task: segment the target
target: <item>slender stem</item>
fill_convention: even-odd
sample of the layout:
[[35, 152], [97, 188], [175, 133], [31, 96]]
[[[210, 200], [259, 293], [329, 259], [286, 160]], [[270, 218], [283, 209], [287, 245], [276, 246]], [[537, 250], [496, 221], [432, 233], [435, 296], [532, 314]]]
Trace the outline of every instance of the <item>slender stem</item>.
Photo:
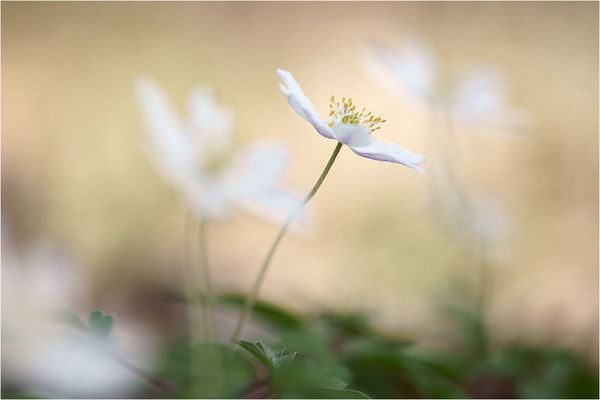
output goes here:
[[200, 254], [199, 261], [200, 267], [203, 277], [205, 298], [204, 299], [204, 322], [206, 326], [207, 337], [209, 340], [214, 338], [216, 334], [216, 324], [214, 310], [215, 301], [214, 300], [214, 293], [212, 287], [212, 281], [210, 277], [210, 271], [208, 263], [206, 240], [206, 232], [207, 222], [204, 218], [200, 220], [199, 229], [199, 247]]
[[[480, 351], [485, 354], [488, 348], [487, 324], [488, 310], [491, 297], [491, 292], [494, 285], [492, 271], [490, 268], [488, 249], [482, 237], [475, 235], [470, 229], [465, 232], [465, 237], [468, 238], [468, 245], [472, 246], [471, 255], [476, 265], [478, 277], [474, 283], [475, 287], [475, 309], [480, 320], [483, 331], [482, 341]], [[463, 223], [468, 225], [473, 222], [469, 220], [474, 217], [475, 205], [472, 200], [467, 194], [465, 186], [459, 180], [459, 176], [456, 169], [457, 157], [453, 158], [443, 155], [445, 162], [445, 170], [459, 201]], [[445, 119], [446, 135], [447, 142], [452, 147], [451, 151], [455, 154], [459, 155], [459, 148], [450, 111], [447, 106], [444, 106], [443, 113]], [[473, 242], [478, 243], [475, 249], [473, 243]]]
[[134, 374], [138, 376], [143, 379], [156, 389], [162, 392], [172, 395], [176, 394], [177, 388], [173, 385], [144, 371], [117, 355], [112, 353], [107, 353], [111, 358], [120, 364]]
[[196, 371], [201, 361], [198, 356], [198, 345], [201, 339], [200, 327], [202, 324], [198, 308], [198, 293], [196, 284], [197, 282], [194, 269], [193, 244], [194, 243], [193, 234], [194, 229], [193, 216], [187, 211], [186, 218], [184, 240], [184, 286], [186, 294], [186, 300], [185, 305], [187, 313], [190, 336], [189, 341], [190, 361], [190, 368], [189, 372], [192, 377], [196, 376]]
[[242, 332], [244, 325], [249, 317], [257, 298], [260, 287], [263, 281], [272, 258], [280, 242], [291, 223], [303, 206], [310, 201], [320, 187], [332, 166], [342, 146], [342, 142], [338, 142], [329, 160], [317, 181], [312, 189], [300, 204], [297, 210], [288, 217], [278, 233], [264, 260], [257, 276], [250, 290], [245, 303], [244, 308], [240, 316], [232, 338], [232, 346], [238, 341]]
[[184, 239], [184, 285], [186, 293], [186, 308], [188, 316], [188, 321], [190, 332], [190, 338], [192, 346], [197, 343], [199, 338], [199, 326], [200, 324], [196, 307], [196, 288], [195, 284], [196, 280], [194, 274], [193, 266], [194, 260], [191, 249], [191, 245], [193, 233], [193, 228], [192, 217], [188, 212], [186, 215], [186, 219]]

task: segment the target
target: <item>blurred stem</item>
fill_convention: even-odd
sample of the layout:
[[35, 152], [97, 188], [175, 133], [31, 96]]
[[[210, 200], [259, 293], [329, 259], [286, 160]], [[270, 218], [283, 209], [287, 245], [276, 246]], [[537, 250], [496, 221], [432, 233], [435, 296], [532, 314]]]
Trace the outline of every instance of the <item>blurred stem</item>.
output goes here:
[[199, 224], [199, 240], [198, 238], [200, 254], [199, 262], [203, 277], [205, 300], [204, 321], [206, 328], [206, 334], [208, 339], [211, 340], [215, 338], [216, 334], [216, 323], [214, 309], [215, 302], [210, 275], [210, 271], [208, 263], [206, 239], [206, 231], [207, 223], [206, 219], [202, 218]]
[[494, 287], [492, 271], [488, 256], [488, 251], [484, 243], [480, 243], [479, 250], [479, 258], [480, 260], [478, 294], [477, 299], [478, 303], [477, 306], [481, 321], [484, 327], [487, 327], [488, 312]]
[[244, 308], [238, 320], [232, 339], [232, 346], [239, 340], [244, 326], [251, 313], [253, 307], [255, 303], [262, 283], [266, 274], [267, 269], [276, 250], [288, 227], [304, 205], [309, 202], [316, 193], [320, 187], [332, 166], [342, 146], [342, 142], [338, 142], [329, 160], [317, 181], [312, 189], [300, 204], [297, 210], [288, 217], [279, 231], [264, 260], [257, 276], [250, 290], [245, 303]]
[[[194, 268], [193, 245], [194, 241], [193, 238], [194, 224], [193, 217], [188, 210], [186, 214], [184, 236], [184, 285], [186, 297], [185, 307], [187, 312], [190, 335], [190, 376], [192, 377], [194, 392], [195, 392], [196, 379], [194, 379], [197, 370], [201, 362], [198, 356], [198, 347], [201, 340], [200, 328], [201, 324], [201, 319], [198, 308], [198, 292]], [[206, 315], [206, 311], [202, 314]]]
[[197, 304], [197, 292], [196, 279], [193, 266], [194, 264], [194, 259], [192, 250], [193, 234], [194, 229], [193, 218], [188, 211], [186, 217], [184, 240], [185, 251], [184, 258], [184, 285], [186, 293], [186, 308], [188, 316], [188, 320], [192, 345], [194, 345], [200, 341], [200, 319], [198, 315]]
[[166, 393], [170, 395], [175, 395], [178, 389], [173, 385], [148, 373], [144, 371], [117, 355], [112, 353], [108, 353], [109, 356], [129, 371], [143, 379], [153, 387], [162, 392]]
[[[493, 278], [488, 260], [488, 249], [479, 237], [473, 237], [470, 230], [465, 231], [465, 237], [471, 239], [469, 242], [472, 248], [472, 241], [478, 242], [473, 257], [477, 267], [475, 282], [475, 297], [474, 301], [479, 320], [481, 324], [482, 334], [481, 353], [485, 354], [488, 348], [487, 327], [487, 317], [490, 299], [493, 286]], [[445, 124], [446, 140], [449, 144], [450, 150], [456, 157], [449, 157], [442, 153], [442, 158], [447, 178], [457, 197], [461, 211], [461, 217], [465, 226], [470, 226], [471, 222], [469, 219], [474, 215], [475, 207], [471, 200], [466, 193], [466, 187], [459, 179], [456, 166], [458, 156], [460, 155], [458, 143], [450, 109], [447, 104], [443, 104], [442, 109]]]
[[454, 154], [459, 155], [459, 149], [458, 142], [452, 119], [452, 115], [450, 107], [446, 104], [442, 105], [442, 110], [446, 124], [446, 128], [447, 140], [450, 145], [451, 149], [450, 149]]

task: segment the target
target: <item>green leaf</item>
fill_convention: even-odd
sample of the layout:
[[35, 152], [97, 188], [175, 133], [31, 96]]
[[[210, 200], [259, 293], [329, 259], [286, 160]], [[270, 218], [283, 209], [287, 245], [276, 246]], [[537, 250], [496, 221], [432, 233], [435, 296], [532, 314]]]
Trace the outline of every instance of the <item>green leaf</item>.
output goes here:
[[74, 313], [68, 310], [55, 310], [57, 311], [52, 311], [48, 314], [49, 318], [57, 322], [59, 322], [69, 326], [80, 331], [85, 331], [86, 327], [79, 317]]
[[92, 336], [99, 338], [106, 338], [110, 333], [112, 329], [113, 325], [113, 318], [110, 314], [103, 315], [101, 311], [95, 310], [90, 313], [88, 321], [88, 333]]
[[345, 378], [350, 378], [348, 372], [343, 366], [333, 363], [324, 363], [311, 359], [303, 358], [299, 358], [287, 368], [273, 371], [269, 380], [269, 385], [277, 396], [283, 398], [324, 398], [331, 397], [335, 398], [348, 396], [342, 392], [346, 388]]
[[[273, 369], [273, 365], [268, 358], [264, 353], [263, 349], [257, 345], [246, 341], [241, 340], [236, 343], [250, 353], [268, 369], [271, 370]], [[260, 342], [256, 342], [258, 343], [263, 344]]]
[[243, 398], [255, 380], [255, 369], [250, 358], [246, 356], [245, 352], [231, 352], [228, 345], [221, 343], [198, 343], [192, 345], [187, 338], [167, 347], [157, 359], [156, 376], [178, 387], [177, 398], [189, 399], [198, 398], [220, 399], [235, 398]]
[[269, 361], [274, 368], [279, 369], [283, 368], [293, 361], [297, 354], [297, 352], [291, 354], [285, 355], [285, 348], [278, 353], [272, 349], [267, 345], [260, 341], [255, 344], [262, 350], [262, 351]]
[[297, 352], [285, 355], [286, 348], [278, 352], [274, 350], [267, 345], [260, 341], [255, 344], [245, 341], [239, 341], [238, 344], [253, 355], [266, 367], [271, 371], [275, 369], [282, 369], [286, 367], [294, 360], [297, 355]]
[[[252, 313], [255, 317], [259, 318], [276, 327], [282, 329], [293, 329], [298, 328], [304, 325], [304, 321], [302, 317], [279, 306], [269, 303], [261, 301], [257, 301], [254, 306]], [[218, 297], [219, 302], [242, 308], [246, 299], [246, 295], [236, 294], [226, 294]]]
[[[278, 369], [282, 369], [288, 367], [290, 363], [294, 360], [298, 353], [294, 352], [295, 353], [280, 356], [278, 360], [277, 367]], [[283, 351], [286, 351], [284, 349], [282, 352], [283, 355]]]
[[331, 378], [331, 384], [334, 388], [331, 390], [335, 390], [340, 391], [346, 389], [347, 385], [347, 383], [340, 378], [336, 376], [335, 376]]
[[345, 389], [343, 390], [337, 390], [321, 389], [316, 393], [321, 393], [323, 398], [328, 398], [351, 399], [370, 399], [370, 397], [364, 393], [356, 390]]

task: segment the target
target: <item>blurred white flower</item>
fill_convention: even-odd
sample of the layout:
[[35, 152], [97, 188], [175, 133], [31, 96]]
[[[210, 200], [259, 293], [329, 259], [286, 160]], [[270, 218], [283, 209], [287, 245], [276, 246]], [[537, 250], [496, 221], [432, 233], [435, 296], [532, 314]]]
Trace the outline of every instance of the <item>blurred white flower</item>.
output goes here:
[[253, 215], [278, 223], [299, 207], [299, 195], [279, 187], [278, 182], [288, 163], [289, 156], [285, 147], [280, 144], [268, 141], [257, 142], [237, 150], [232, 147], [232, 137], [234, 118], [232, 110], [216, 104], [212, 91], [206, 87], [194, 89], [188, 98], [188, 120], [180, 119], [171, 103], [155, 82], [147, 78], [136, 81], [135, 90], [150, 141], [150, 153], [158, 169], [185, 197], [193, 213], [199, 218], [214, 219], [226, 217], [235, 209], [241, 209]]
[[479, 132], [484, 133], [490, 130], [500, 130], [504, 133], [519, 133], [531, 125], [530, 117], [525, 111], [508, 106], [505, 99], [506, 81], [492, 68], [473, 68], [466, 70], [452, 82], [448, 82], [443, 79], [434, 53], [425, 42], [412, 38], [392, 48], [374, 44], [369, 50], [370, 56], [366, 57], [367, 67], [372, 73], [371, 75], [383, 85], [402, 97], [407, 101], [427, 110], [445, 106], [457, 123], [470, 125]]
[[461, 239], [467, 247], [471, 247], [475, 243], [482, 244], [489, 248], [496, 246], [505, 240], [513, 229], [514, 222], [507, 211], [497, 198], [487, 195], [468, 195], [463, 189], [465, 185], [458, 176], [453, 175], [450, 168], [438, 168], [439, 174], [433, 174], [430, 188], [433, 192], [433, 200], [437, 202], [437, 207], [432, 207], [437, 216], [456, 237]]
[[507, 237], [507, 235], [512, 225], [506, 212], [501, 206], [497, 200], [493, 198], [483, 197], [478, 197], [473, 202], [471, 224], [470, 228], [474, 235], [482, 240], [489, 245], [497, 244]]
[[10, 360], [7, 366], [11, 375], [18, 374], [20, 384], [30, 390], [51, 396], [78, 398], [101, 397], [121, 397], [131, 395], [135, 389], [135, 383], [140, 380], [110, 355], [110, 344], [98, 342], [72, 332], [65, 332], [54, 335], [28, 335], [27, 340], [20, 340], [13, 344], [8, 349]]
[[50, 318], [56, 311], [88, 311], [86, 299], [90, 292], [90, 285], [87, 277], [68, 254], [45, 241], [35, 245], [18, 255], [7, 229], [3, 229], [2, 248], [2, 360], [3, 384], [21, 387], [27, 392], [59, 397], [122, 397], [131, 393], [139, 379], [110, 355], [110, 351], [123, 351], [115, 341], [95, 341], [72, 328]]
[[[11, 336], [18, 337], [25, 330], [39, 329], [41, 324], [48, 312], [64, 309], [74, 310], [83, 305], [84, 299], [89, 290], [89, 282], [83, 270], [77, 268], [73, 259], [64, 252], [48, 243], [42, 242], [32, 245], [21, 255], [16, 252], [10, 240], [6, 239], [3, 241], [2, 294], [2, 319], [4, 332]], [[5, 237], [8, 230], [2, 229]]]
[[278, 69], [277, 74], [283, 82], [280, 87], [290, 105], [300, 116], [306, 120], [316, 129], [318, 133], [327, 138], [336, 140], [346, 145], [355, 153], [360, 156], [376, 160], [398, 163], [422, 172], [426, 172], [416, 165], [425, 161], [424, 157], [412, 153], [392, 143], [377, 140], [372, 136], [373, 132], [380, 128], [378, 125], [386, 121], [379, 117], [375, 118], [371, 112], [366, 113], [364, 107], [361, 112], [353, 105], [352, 100], [343, 98], [341, 104], [332, 96], [330, 100], [330, 120], [326, 124], [301, 89], [290, 72]]
[[450, 103], [452, 108], [451, 112], [458, 123], [469, 125], [483, 133], [492, 130], [502, 131], [506, 134], [520, 134], [531, 125], [531, 120], [528, 114], [523, 110], [507, 106], [505, 102], [505, 92], [506, 84], [504, 79], [494, 70], [483, 68], [474, 68], [464, 73], [459, 80]]

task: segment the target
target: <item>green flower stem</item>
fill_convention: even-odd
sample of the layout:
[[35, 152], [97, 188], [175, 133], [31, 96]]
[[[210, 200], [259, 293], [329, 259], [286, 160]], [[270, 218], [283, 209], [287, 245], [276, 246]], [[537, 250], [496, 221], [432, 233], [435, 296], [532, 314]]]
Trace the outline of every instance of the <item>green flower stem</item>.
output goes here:
[[108, 353], [109, 356], [118, 363], [131, 372], [144, 380], [156, 389], [160, 391], [168, 394], [173, 396], [177, 394], [177, 388], [173, 385], [146, 372], [127, 361], [121, 357], [117, 355], [112, 353]]
[[190, 334], [189, 341], [191, 355], [190, 369], [189, 373], [193, 377], [200, 361], [198, 358], [196, 349], [201, 340], [200, 328], [202, 324], [197, 305], [197, 300], [198, 296], [196, 282], [197, 282], [194, 271], [194, 258], [192, 253], [193, 245], [193, 234], [194, 228], [193, 217], [188, 211], [186, 215], [184, 235], [184, 262], [183, 275], [185, 294], [185, 307], [187, 312], [188, 326]]
[[201, 323], [199, 317], [196, 307], [197, 303], [197, 292], [195, 275], [193, 266], [194, 262], [194, 258], [192, 252], [193, 230], [193, 218], [189, 213], [186, 213], [184, 244], [184, 261], [183, 276], [186, 302], [185, 303], [188, 316], [188, 321], [190, 332], [190, 337], [192, 344], [199, 342], [200, 338], [200, 327]]
[[239, 340], [244, 326], [251, 313], [257, 298], [260, 287], [264, 279], [267, 269], [276, 250], [287, 229], [302, 207], [310, 201], [320, 187], [332, 166], [342, 146], [342, 142], [338, 142], [329, 160], [316, 183], [308, 194], [300, 204], [296, 212], [292, 213], [287, 219], [279, 231], [264, 260], [257, 276], [250, 290], [245, 303], [244, 308], [238, 320], [232, 339], [232, 346]]
[[199, 238], [198, 240], [200, 249], [199, 264], [203, 276], [204, 290], [204, 323], [208, 340], [214, 339], [216, 334], [216, 325], [214, 309], [215, 303], [207, 257], [206, 234], [207, 221], [203, 218], [200, 222], [199, 227]]

